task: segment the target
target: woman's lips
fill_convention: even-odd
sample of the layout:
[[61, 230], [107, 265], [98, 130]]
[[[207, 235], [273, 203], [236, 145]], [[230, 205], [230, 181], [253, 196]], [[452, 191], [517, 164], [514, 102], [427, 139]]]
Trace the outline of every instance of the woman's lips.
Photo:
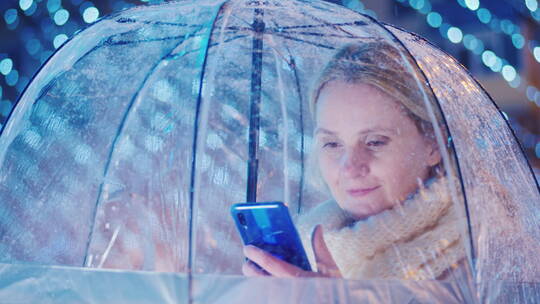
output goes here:
[[351, 189], [347, 190], [347, 192], [350, 196], [357, 197], [361, 197], [366, 195], [372, 192], [380, 187], [381, 186], [374, 186], [376, 187], [366, 188], [359, 188]]

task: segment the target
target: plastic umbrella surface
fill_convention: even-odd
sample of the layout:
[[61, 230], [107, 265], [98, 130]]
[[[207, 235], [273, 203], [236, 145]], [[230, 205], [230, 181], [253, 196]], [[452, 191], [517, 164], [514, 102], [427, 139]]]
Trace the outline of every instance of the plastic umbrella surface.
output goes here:
[[[73, 37], [52, 56], [27, 87], [0, 135], [0, 260], [7, 281], [17, 281], [9, 265], [26, 264], [53, 269], [58, 266], [123, 270], [129, 279], [138, 270], [174, 273], [187, 283], [189, 301], [236, 303], [247, 295], [259, 296], [261, 302], [271, 302], [280, 291], [321, 301], [338, 300], [400, 301], [495, 302], [530, 302], [540, 299], [540, 192], [535, 177], [507, 121], [483, 89], [458, 62], [418, 36], [324, 1], [289, 1], [205, 0], [174, 2], [128, 10], [102, 19]], [[313, 272], [301, 271], [266, 252], [247, 249], [252, 262], [244, 262], [243, 246], [229, 210], [234, 203], [284, 201], [294, 219]], [[333, 276], [347, 279], [309, 279], [243, 278], [242, 268], [245, 274], [285, 276]], [[273, 227], [267, 218], [256, 218], [259, 228]], [[46, 270], [31, 275], [47, 284]], [[84, 297], [88, 290], [72, 287], [74, 296]], [[319, 223], [323, 232], [310, 236]]]

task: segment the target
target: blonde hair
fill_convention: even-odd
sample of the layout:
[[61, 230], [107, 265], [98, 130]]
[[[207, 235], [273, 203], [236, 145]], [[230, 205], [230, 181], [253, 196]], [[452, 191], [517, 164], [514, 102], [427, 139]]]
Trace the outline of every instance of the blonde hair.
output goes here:
[[[403, 62], [407, 59], [412, 67], [416, 65], [411, 59], [389, 43], [380, 39], [376, 39], [360, 44], [352, 44], [345, 47], [337, 53], [327, 65], [315, 85], [310, 102], [310, 108], [314, 121], [317, 101], [322, 90], [329, 82], [338, 81], [354, 84], [358, 83], [369, 84], [384, 92], [400, 102], [405, 112], [413, 121], [423, 135], [433, 138], [433, 128], [424, 101], [425, 96], [422, 91], [426, 92], [430, 103], [437, 109], [434, 97], [430, 88], [421, 81], [422, 87], [418, 86], [417, 77], [422, 79], [416, 70], [410, 71]], [[441, 121], [440, 113], [436, 112], [437, 124]]]

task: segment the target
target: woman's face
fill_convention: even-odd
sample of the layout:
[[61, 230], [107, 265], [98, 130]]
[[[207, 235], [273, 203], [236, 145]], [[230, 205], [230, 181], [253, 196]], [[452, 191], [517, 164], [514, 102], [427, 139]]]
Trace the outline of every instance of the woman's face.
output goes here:
[[362, 219], [381, 212], [401, 202], [418, 188], [419, 183], [428, 177], [430, 167], [440, 162], [440, 153], [435, 143], [422, 135], [412, 120], [403, 110], [399, 102], [375, 87], [365, 84], [349, 84], [341, 82], [330, 82], [323, 88], [317, 102], [315, 139], [319, 165], [322, 176], [340, 207], [348, 212], [357, 219]]

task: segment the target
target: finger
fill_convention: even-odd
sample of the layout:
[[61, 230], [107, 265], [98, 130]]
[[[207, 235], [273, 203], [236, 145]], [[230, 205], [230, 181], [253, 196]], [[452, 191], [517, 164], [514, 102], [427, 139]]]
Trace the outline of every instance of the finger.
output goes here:
[[303, 270], [278, 258], [263, 250], [252, 245], [244, 246], [244, 253], [247, 258], [258, 265], [271, 275], [278, 277], [295, 277], [302, 276], [304, 272]]
[[318, 272], [325, 276], [334, 277], [341, 277], [341, 273], [330, 252], [324, 240], [323, 234], [323, 230], [321, 225], [317, 225], [313, 231], [311, 241], [312, 239], [312, 246], [314, 253]]
[[252, 262], [248, 260], [242, 266], [242, 271], [245, 276], [253, 277], [260, 276], [268, 276], [268, 274], [263, 270], [258, 267]]

